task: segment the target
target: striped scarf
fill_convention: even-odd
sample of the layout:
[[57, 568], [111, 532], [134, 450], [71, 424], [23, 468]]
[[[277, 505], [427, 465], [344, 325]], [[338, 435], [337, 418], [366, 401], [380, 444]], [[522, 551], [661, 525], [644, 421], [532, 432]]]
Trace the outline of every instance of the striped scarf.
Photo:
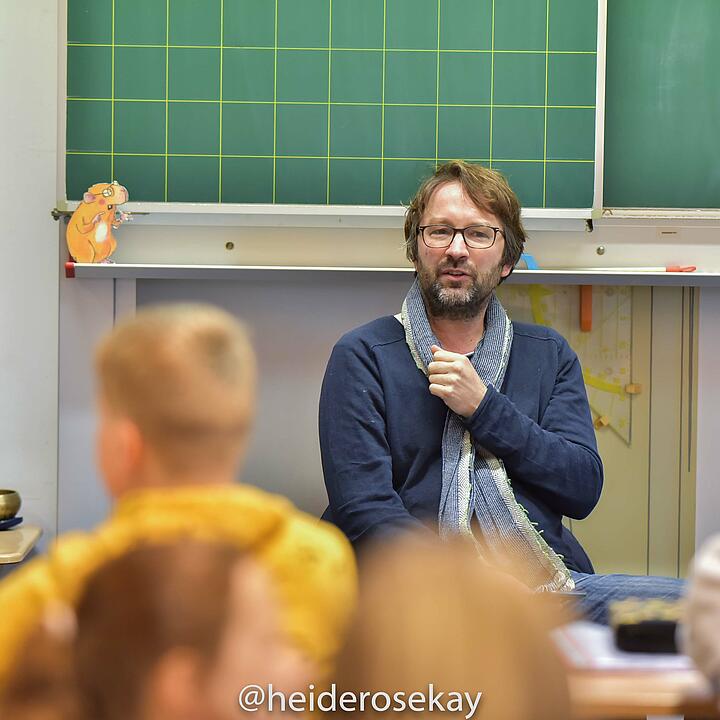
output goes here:
[[[503, 462], [475, 443], [460, 417], [448, 409], [442, 440], [442, 487], [438, 518], [440, 535], [444, 538], [459, 534], [472, 538], [480, 554], [486, 561], [502, 566], [520, 567], [524, 582], [531, 588], [541, 591], [573, 590], [574, 583], [563, 561], [544, 540], [515, 498]], [[498, 299], [493, 293], [485, 313], [485, 332], [470, 361], [485, 385], [500, 390], [508, 363], [513, 337], [512, 324]], [[417, 278], [403, 302], [401, 317], [407, 344], [418, 368], [427, 376], [427, 366], [432, 360], [431, 346], [440, 344], [431, 329]], [[471, 518], [474, 513], [482, 534], [480, 539], [471, 530]]]

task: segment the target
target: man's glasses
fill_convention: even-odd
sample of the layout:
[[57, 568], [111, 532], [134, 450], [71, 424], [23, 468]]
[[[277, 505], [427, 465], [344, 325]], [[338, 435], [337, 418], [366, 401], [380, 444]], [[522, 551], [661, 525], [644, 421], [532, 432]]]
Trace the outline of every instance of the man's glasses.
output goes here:
[[467, 246], [474, 249], [487, 249], [493, 245], [499, 232], [505, 234], [501, 228], [484, 225], [473, 225], [463, 228], [455, 228], [448, 225], [435, 224], [418, 227], [425, 245], [431, 248], [446, 248], [451, 245], [457, 232], [461, 234]]

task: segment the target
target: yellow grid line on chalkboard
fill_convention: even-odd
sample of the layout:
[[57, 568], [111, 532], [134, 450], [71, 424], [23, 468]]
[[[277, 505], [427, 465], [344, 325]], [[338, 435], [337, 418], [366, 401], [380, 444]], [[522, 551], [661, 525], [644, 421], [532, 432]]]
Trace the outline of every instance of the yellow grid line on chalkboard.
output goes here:
[[111, 110], [110, 141], [111, 145], [110, 166], [110, 181], [114, 181], [114, 146], [115, 124], [115, 48], [114, 44], [115, 38], [115, 0], [111, 0]]
[[164, 166], [164, 201], [168, 202], [169, 154], [168, 156], [169, 146], [169, 36], [170, 14], [170, 0], [166, 0], [166, 34], [165, 57], [165, 150], [164, 155], [165, 159]]
[[490, 168], [492, 168], [493, 162], [493, 133], [494, 111], [494, 97], [495, 45], [495, 0], [492, 0], [491, 13], [491, 57], [490, 80], [490, 102], [489, 125], [489, 158], [488, 163]]
[[278, 0], [275, 0], [274, 29], [274, 51], [273, 104], [273, 169], [272, 192], [272, 202], [276, 203], [277, 156], [277, 77], [278, 55]]
[[[335, 101], [329, 103], [325, 101], [283, 101], [237, 100], [179, 99], [169, 99], [168, 103], [195, 104], [214, 104], [279, 105], [309, 105], [324, 106], [329, 104], [333, 106], [371, 106], [380, 107], [383, 102], [357, 102]], [[438, 103], [440, 108], [495, 108], [538, 109], [595, 109], [595, 105], [507, 104], [474, 103]], [[149, 98], [102, 98], [68, 97], [67, 101], [88, 102], [105, 102], [160, 103], [164, 100]], [[437, 103], [383, 103], [388, 107], [435, 107]]]
[[218, 148], [219, 152], [218, 173], [218, 202], [222, 202], [222, 171], [223, 155], [222, 151], [223, 147], [223, 61], [224, 52], [223, 48], [224, 42], [224, 0], [220, 0], [220, 47], [219, 70], [219, 131]]
[[545, 58], [544, 116], [543, 145], [543, 183], [542, 206], [547, 207], [547, 152], [548, 106], [549, 68], [549, 36], [550, 14], [550, 0], [546, 0], [546, 16], [545, 49], [546, 53]]
[[[460, 53], [465, 54], [527, 54], [546, 55], [546, 50], [510, 49], [448, 49], [440, 48], [439, 53], [444, 54]], [[436, 53], [437, 49], [407, 48], [386, 48], [352, 47], [333, 47], [332, 50], [336, 52], [355, 52], [362, 51], [366, 52], [407, 53]], [[194, 45], [181, 45], [173, 44], [167, 46], [172, 49], [214, 49], [237, 50], [274, 50], [276, 46]], [[127, 48], [155, 48], [164, 49], [167, 45], [161, 44], [134, 44], [86, 43], [68, 42], [67, 47], [104, 47]], [[548, 50], [550, 55], [597, 55], [597, 50]], [[329, 47], [304, 47], [278, 46], [276, 50], [309, 51], [327, 51]]]
[[384, 204], [384, 183], [385, 179], [384, 175], [385, 161], [385, 116], [386, 68], [386, 50], [387, 20], [387, 0], [383, 0], [383, 43], [382, 66], [381, 114], [381, 141], [380, 186], [380, 205]]
[[331, 86], [332, 52], [332, 0], [329, 0], [328, 54], [328, 92], [327, 125], [327, 154], [326, 177], [326, 203], [330, 204], [330, 162], [331, 152], [330, 148], [331, 138]]
[[[327, 155], [304, 155], [236, 154], [224, 153], [221, 157], [228, 158], [253, 159], [300, 159], [327, 160]], [[530, 159], [526, 158], [495, 158], [496, 163], [533, 163], [584, 164], [593, 163], [594, 159], [550, 159], [546, 161], [541, 158]], [[383, 156], [344, 156], [338, 155], [331, 158], [337, 160], [352, 160], [432, 162], [435, 157], [405, 157]], [[165, 153], [152, 153], [114, 152], [116, 157], [165, 157]], [[220, 154], [192, 153], [168, 153], [169, 157], [219, 158]], [[67, 155], [90, 156], [111, 156], [109, 151], [67, 151]], [[490, 158], [467, 157], [466, 160], [470, 162], [487, 162]], [[454, 158], [447, 158], [439, 157], [438, 161], [446, 162]]]
[[439, 109], [440, 87], [440, 56], [441, 30], [440, 26], [441, 22], [441, 0], [437, 0], [437, 47], [436, 70], [436, 88], [435, 111], [435, 168], [438, 164], [439, 136]]

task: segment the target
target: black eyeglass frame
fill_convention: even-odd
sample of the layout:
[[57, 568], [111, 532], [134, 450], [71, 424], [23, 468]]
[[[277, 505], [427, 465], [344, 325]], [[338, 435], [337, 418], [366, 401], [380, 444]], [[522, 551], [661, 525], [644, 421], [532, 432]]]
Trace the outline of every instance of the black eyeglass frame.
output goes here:
[[[453, 243], [456, 235], [459, 232], [463, 238], [463, 240], [468, 248], [475, 249], [489, 249], [495, 244], [497, 237], [499, 231], [505, 237], [504, 229], [480, 223], [473, 224], [464, 228], [456, 228], [452, 226], [440, 223], [434, 223], [423, 226], [418, 226], [418, 231], [424, 243], [428, 248], [435, 249], [445, 249]], [[465, 231], [474, 227], [482, 227], [494, 230], [493, 240], [489, 245], [480, 247], [470, 244], [465, 236]], [[424, 234], [424, 230], [429, 227], [443, 227], [453, 230], [452, 236], [446, 245], [429, 245]]]

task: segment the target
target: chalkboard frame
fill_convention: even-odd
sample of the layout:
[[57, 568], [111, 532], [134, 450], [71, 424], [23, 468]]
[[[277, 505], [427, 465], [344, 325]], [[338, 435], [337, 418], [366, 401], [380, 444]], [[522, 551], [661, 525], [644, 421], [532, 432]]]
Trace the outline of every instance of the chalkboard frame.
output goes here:
[[[127, 212], [148, 216], [144, 219], [152, 224], [176, 224], [185, 223], [258, 226], [288, 226], [323, 227], [344, 226], [357, 228], [396, 227], [405, 210], [402, 205], [352, 205], [310, 204], [306, 205], [231, 203], [130, 202], [123, 207]], [[523, 207], [523, 220], [529, 229], [576, 230], [588, 228], [587, 222], [603, 215], [602, 189], [603, 185], [605, 70], [606, 61], [607, 0], [597, 0], [597, 50], [593, 203], [589, 208], [553, 208]], [[58, 210], [71, 212], [78, 206], [78, 201], [69, 201], [66, 194], [67, 106], [67, 26], [68, 0], [61, 0], [59, 9], [58, 116], [58, 143], [57, 166]], [[193, 215], [200, 222], [192, 222]]]

